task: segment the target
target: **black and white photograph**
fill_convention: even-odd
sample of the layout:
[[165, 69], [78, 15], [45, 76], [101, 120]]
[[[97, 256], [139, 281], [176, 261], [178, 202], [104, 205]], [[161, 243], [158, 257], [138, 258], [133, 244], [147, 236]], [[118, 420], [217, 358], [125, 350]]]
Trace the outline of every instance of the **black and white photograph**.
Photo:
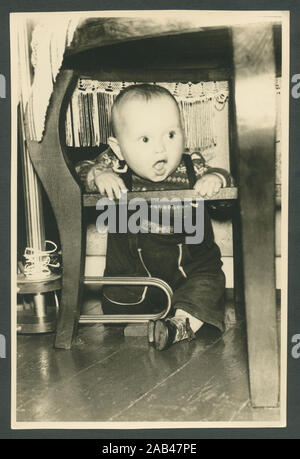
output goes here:
[[290, 16], [288, 11], [127, 10], [123, 11], [83, 11], [70, 11], [10, 13], [12, 157], [11, 180], [11, 297], [12, 349], [11, 428], [18, 429], [135, 429], [143, 428], [286, 427], [287, 394], [287, 298], [288, 234], [289, 36]]

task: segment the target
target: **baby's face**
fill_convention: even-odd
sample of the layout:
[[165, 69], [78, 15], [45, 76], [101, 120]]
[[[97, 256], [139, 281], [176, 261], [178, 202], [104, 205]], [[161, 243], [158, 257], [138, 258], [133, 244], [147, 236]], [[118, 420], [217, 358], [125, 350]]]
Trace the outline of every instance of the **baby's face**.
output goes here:
[[119, 107], [116, 119], [117, 127], [117, 139], [122, 156], [130, 168], [138, 175], [154, 182], [159, 182], [165, 180], [178, 166], [181, 160], [184, 147], [184, 136], [178, 108], [175, 102], [169, 96], [159, 96], [147, 101], [139, 98], [126, 101]]

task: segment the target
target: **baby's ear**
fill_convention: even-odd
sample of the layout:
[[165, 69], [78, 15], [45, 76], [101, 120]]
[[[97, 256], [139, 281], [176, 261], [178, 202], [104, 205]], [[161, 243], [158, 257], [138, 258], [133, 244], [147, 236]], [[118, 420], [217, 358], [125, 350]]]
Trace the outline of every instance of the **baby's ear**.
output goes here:
[[116, 138], [112, 137], [109, 137], [108, 140], [108, 144], [118, 158], [120, 160], [124, 160], [124, 158], [121, 152], [121, 150], [118, 142]]

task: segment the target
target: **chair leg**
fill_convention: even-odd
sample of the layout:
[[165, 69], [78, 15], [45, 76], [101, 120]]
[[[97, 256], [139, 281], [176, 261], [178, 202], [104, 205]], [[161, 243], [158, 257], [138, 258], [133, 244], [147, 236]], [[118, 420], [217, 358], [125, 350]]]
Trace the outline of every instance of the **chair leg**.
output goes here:
[[237, 201], [236, 204], [232, 221], [232, 228], [233, 250], [233, 263], [234, 285], [234, 300], [236, 319], [239, 320], [245, 320], [245, 305], [244, 286], [243, 265], [242, 244], [241, 223], [241, 219], [239, 209]]
[[75, 203], [73, 205], [72, 219], [65, 222], [64, 215], [56, 216], [57, 220], [61, 228], [60, 234], [61, 238], [63, 272], [62, 283], [62, 292], [59, 316], [56, 329], [55, 348], [70, 349], [72, 345], [72, 341], [76, 334], [79, 319], [83, 286], [83, 264], [82, 241], [83, 237], [81, 219], [81, 204], [78, 199], [77, 205], [78, 209], [74, 209]]
[[[62, 279], [62, 294], [55, 341], [55, 347], [69, 349], [78, 323], [80, 308], [80, 297], [83, 273], [84, 247], [82, 243], [84, 236], [82, 225], [82, 202], [81, 189], [75, 178], [73, 169], [66, 161], [60, 139], [60, 134], [64, 126], [64, 116], [69, 98], [75, 85], [77, 78], [73, 71], [65, 70], [60, 72], [55, 84], [47, 115], [43, 140], [39, 142], [30, 140], [27, 128], [27, 146], [34, 167], [51, 203], [59, 231], [62, 253], [63, 274]], [[25, 126], [29, 127], [29, 116], [27, 111], [25, 118]]]
[[249, 367], [251, 400], [254, 407], [277, 407], [279, 395], [279, 367], [276, 317], [275, 280], [275, 132], [276, 110], [275, 75], [275, 64], [272, 26], [264, 23], [243, 27], [233, 27], [233, 42], [235, 77], [234, 92], [236, 116], [239, 190], [241, 213], [243, 260]]

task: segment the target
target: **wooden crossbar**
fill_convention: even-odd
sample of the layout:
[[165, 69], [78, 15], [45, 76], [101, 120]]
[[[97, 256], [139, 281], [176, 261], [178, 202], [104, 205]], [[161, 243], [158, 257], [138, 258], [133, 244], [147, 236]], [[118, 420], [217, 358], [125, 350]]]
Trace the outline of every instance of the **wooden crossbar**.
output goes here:
[[[201, 196], [195, 192], [195, 190], [188, 189], [184, 190], [174, 190], [154, 191], [132, 192], [128, 192], [127, 197], [127, 201], [137, 198], [141, 198], [149, 202], [152, 199], [160, 199], [165, 198], [170, 200], [173, 199], [178, 199], [182, 200], [186, 199], [197, 200], [201, 199]], [[215, 195], [211, 198], [205, 198], [205, 200], [233, 200], [237, 199], [238, 195], [238, 191], [236, 187], [229, 187], [227, 188], [223, 188]], [[105, 197], [97, 193], [93, 194], [83, 194], [83, 203], [84, 207], [91, 207], [96, 206], [96, 204], [100, 198]]]

